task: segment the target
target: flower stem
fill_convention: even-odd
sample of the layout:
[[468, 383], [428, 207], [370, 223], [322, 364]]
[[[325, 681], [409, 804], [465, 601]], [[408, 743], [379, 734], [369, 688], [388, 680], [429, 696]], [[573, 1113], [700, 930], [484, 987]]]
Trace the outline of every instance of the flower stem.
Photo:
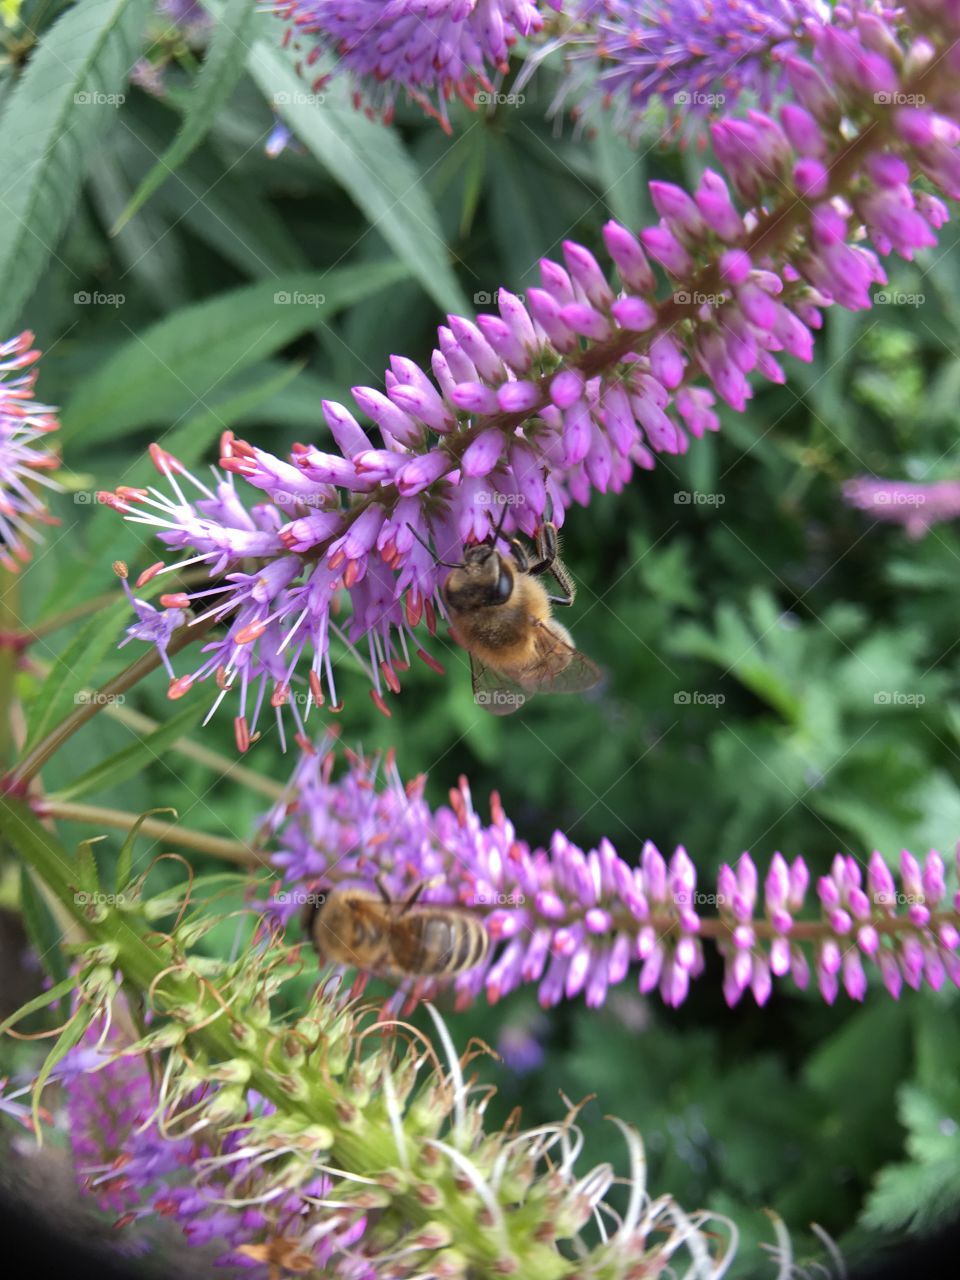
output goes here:
[[[151, 649], [101, 688], [93, 699], [79, 705], [45, 737], [37, 745], [15, 769], [5, 784], [7, 790], [23, 793], [31, 780], [63, 744], [117, 696], [125, 693], [161, 665], [162, 659], [157, 649]], [[168, 656], [174, 655], [204, 635], [216, 623], [216, 618], [211, 617], [198, 624], [185, 624], [174, 632], [167, 647]]]
[[[140, 824], [140, 832], [145, 836], [169, 842], [182, 848], [205, 853], [242, 866], [253, 866], [263, 863], [263, 859], [254, 848], [249, 845], [153, 818], [144, 818]], [[57, 800], [54, 796], [35, 802], [33, 806], [39, 817], [49, 817], [126, 831], [130, 830], [137, 820], [137, 814], [93, 805]]]
[[[169, 749], [213, 770], [220, 776], [230, 780], [273, 801], [281, 800], [286, 793], [284, 787], [272, 779], [265, 777], [242, 765], [237, 761], [184, 737], [171, 744]], [[112, 703], [103, 708], [106, 715], [129, 728], [136, 733], [148, 734], [159, 728], [159, 722], [140, 712], [119, 703]]]

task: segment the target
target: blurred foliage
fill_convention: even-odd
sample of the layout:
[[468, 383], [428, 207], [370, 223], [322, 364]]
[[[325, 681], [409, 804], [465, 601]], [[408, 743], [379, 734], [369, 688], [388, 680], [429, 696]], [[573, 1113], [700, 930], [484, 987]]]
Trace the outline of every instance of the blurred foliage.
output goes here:
[[[559, 826], [586, 848], [606, 834], [627, 857], [651, 837], [666, 851], [683, 842], [706, 880], [747, 847], [763, 862], [778, 848], [824, 870], [835, 851], [951, 850], [960, 828], [960, 655], [955, 618], [960, 542], [955, 526], [938, 526], [918, 543], [841, 505], [840, 482], [862, 472], [927, 480], [955, 475], [960, 405], [960, 260], [949, 228], [938, 251], [893, 267], [892, 284], [923, 304], [830, 315], [812, 366], [790, 365], [788, 386], [760, 386], [745, 415], [723, 411], [723, 433], [637, 477], [627, 492], [566, 513], [563, 551], [580, 587], [571, 622], [578, 643], [608, 673], [605, 687], [585, 700], [543, 698], [508, 721], [486, 716], [473, 704], [463, 654], [441, 639], [435, 647], [449, 675], [412, 670], [389, 724], [370, 706], [363, 677], [344, 654], [342, 741], [367, 752], [395, 744], [406, 777], [427, 770], [435, 802], [466, 772], [482, 812], [494, 788], [523, 836], [537, 842]], [[604, 125], [592, 136], [548, 123], [549, 71], [527, 88], [523, 106], [457, 116], [453, 138], [408, 110], [391, 132], [354, 115], [340, 97], [279, 107], [301, 139], [272, 160], [263, 149], [276, 120], [264, 94], [282, 60], [273, 18], [260, 15], [253, 49], [230, 47], [221, 72], [239, 78], [225, 105], [194, 118], [218, 87], [190, 92], [204, 55], [155, 17], [149, 46], [167, 87], [161, 99], [130, 86], [103, 134], [84, 124], [83, 180], [52, 214], [45, 260], [9, 263], [27, 300], [4, 328], [34, 327], [42, 350], [40, 397], [63, 406], [67, 493], [53, 502], [62, 521], [19, 584], [16, 609], [31, 627], [114, 586], [110, 561], [122, 556], [135, 574], [158, 557], [157, 546], [91, 500], [93, 489], [148, 480], [144, 448], [154, 437], [193, 462], [212, 459], [225, 426], [280, 454], [299, 438], [326, 443], [319, 401], [359, 382], [378, 385], [391, 350], [427, 361], [440, 307], [487, 299], [502, 282], [521, 292], [568, 235], [595, 247], [609, 215], [639, 226], [650, 218], [645, 179], [692, 180], [707, 155], [629, 149]], [[772, 1205], [798, 1235], [811, 1220], [855, 1250], [874, 1232], [925, 1227], [960, 1208], [960, 1095], [954, 1074], [960, 1046], [955, 993], [906, 993], [899, 1005], [873, 990], [862, 1008], [778, 989], [767, 1009], [724, 1007], [717, 971], [675, 1013], [621, 990], [601, 1012], [562, 1006], [546, 1020], [544, 1065], [525, 1075], [488, 1067], [502, 1113], [521, 1103], [529, 1125], [556, 1112], [555, 1095], [598, 1095], [585, 1119], [613, 1111], [640, 1127], [650, 1155], [650, 1188], [733, 1215], [749, 1242], [770, 1236], [759, 1209]], [[172, 805], [189, 827], [247, 839], [264, 812], [264, 797], [169, 749], [168, 735], [136, 758], [136, 772], [103, 770], [91, 799], [131, 812]], [[117, 673], [139, 646], [116, 652], [123, 605], [36, 641], [19, 682], [31, 725], [57, 718], [82, 686]], [[99, 715], [50, 762], [43, 784], [52, 793], [138, 739], [110, 715]], [[529, 992], [450, 1019], [462, 1042], [534, 1020]], [[111, 231], [187, 116], [193, 149], [115, 236]], [[162, 723], [182, 712], [184, 732], [210, 705], [206, 688], [171, 709], [161, 673], [139, 688], [129, 703]], [[53, 21], [64, 7], [25, 0], [20, 18], [5, 6], [9, 48]], [[281, 782], [290, 769], [269, 723], [244, 764]], [[232, 724], [224, 713], [201, 732], [203, 743], [233, 756]], [[21, 898], [36, 937], [52, 926], [32, 885]], [[605, 1126], [588, 1125], [592, 1159], [616, 1154]], [[275, 301], [293, 290], [330, 295], [322, 308]], [[750, 1274], [757, 1255], [744, 1247], [739, 1273]], [[139, 841], [143, 863], [164, 846]], [[64, 824], [68, 844], [91, 831]], [[284, 69], [286, 89], [309, 88]]]

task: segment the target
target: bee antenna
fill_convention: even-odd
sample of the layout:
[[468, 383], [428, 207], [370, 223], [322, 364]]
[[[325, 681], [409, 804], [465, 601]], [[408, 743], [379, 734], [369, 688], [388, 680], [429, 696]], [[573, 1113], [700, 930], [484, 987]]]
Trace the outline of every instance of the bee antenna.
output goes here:
[[509, 505], [504, 501], [502, 512], [493, 534], [493, 547], [495, 548], [497, 542], [500, 538]]
[[444, 567], [453, 569], [463, 567], [460, 562], [453, 563], [442, 560], [428, 543], [408, 521], [406, 526], [414, 536], [434, 558], [435, 563]]

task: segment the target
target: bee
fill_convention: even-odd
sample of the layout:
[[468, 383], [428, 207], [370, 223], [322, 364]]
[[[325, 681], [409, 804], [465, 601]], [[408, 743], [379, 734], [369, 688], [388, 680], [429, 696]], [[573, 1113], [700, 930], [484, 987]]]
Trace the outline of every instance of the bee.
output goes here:
[[[497, 550], [503, 518], [489, 541], [466, 548], [462, 562], [437, 561], [451, 570], [441, 587], [454, 638], [470, 655], [475, 703], [500, 716], [516, 711], [529, 697], [538, 692], [565, 693], [582, 692], [594, 687], [602, 678], [598, 666], [577, 650], [569, 631], [553, 618], [551, 605], [571, 606], [577, 596], [574, 581], [559, 557], [556, 525], [546, 520], [535, 532], [535, 559], [517, 539], [511, 539], [509, 555]], [[562, 594], [550, 594], [539, 579], [548, 574], [554, 578]]]
[[470, 912], [454, 906], [417, 904], [424, 885], [418, 883], [402, 901], [393, 901], [379, 878], [376, 893], [362, 888], [338, 888], [327, 894], [324, 901], [309, 906], [302, 922], [322, 959], [396, 981], [408, 977], [450, 977], [477, 966], [486, 957], [490, 938], [482, 922]]

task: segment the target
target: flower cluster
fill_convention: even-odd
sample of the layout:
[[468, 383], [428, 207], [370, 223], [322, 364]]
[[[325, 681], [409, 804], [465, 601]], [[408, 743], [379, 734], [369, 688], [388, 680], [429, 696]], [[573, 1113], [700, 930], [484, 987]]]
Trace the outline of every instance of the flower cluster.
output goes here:
[[[793, 97], [774, 117], [755, 110], [711, 125], [714, 149], [727, 175], [707, 168], [693, 195], [667, 182], [650, 183], [659, 222], [636, 235], [614, 221], [604, 227], [604, 242], [618, 276], [611, 284], [593, 253], [575, 242], [564, 243], [563, 262], [541, 261], [541, 285], [528, 290], [525, 301], [501, 289], [496, 316], [452, 317], [440, 329], [430, 377], [411, 359], [393, 356], [383, 391], [364, 386], [352, 390], [358, 409], [379, 427], [379, 442], [338, 402], [323, 403], [335, 450], [298, 444], [287, 461], [226, 433], [212, 488], [191, 475], [170, 455], [154, 447], [154, 460], [173, 492], [121, 489], [103, 498], [134, 521], [159, 528], [161, 540], [186, 558], [147, 575], [202, 562], [216, 581], [203, 590], [160, 598], [174, 609], [200, 604], [203, 616], [230, 622], [196, 669], [172, 682], [172, 694], [214, 676], [224, 697], [238, 688], [237, 743], [248, 743], [267, 695], [276, 710], [290, 704], [301, 738], [305, 727], [290, 683], [307, 683], [306, 708], [337, 698], [329, 643], [336, 634], [367, 647], [374, 700], [382, 710], [413, 650], [432, 664], [413, 632], [422, 617], [434, 628], [442, 571], [428, 543], [444, 561], [460, 559], [464, 545], [489, 537], [504, 513], [503, 531], [532, 533], [549, 509], [559, 524], [565, 506], [626, 485], [635, 470], [687, 449], [690, 438], [718, 428], [715, 398], [742, 412], [753, 391], [748, 374], [784, 382], [782, 354], [809, 361], [823, 306], [868, 309], [873, 285], [887, 279], [876, 252], [911, 256], [934, 242], [948, 211], [937, 196], [913, 186], [917, 172], [951, 197], [960, 194], [960, 131], [956, 85], [960, 59], [960, 9], [913, 0], [907, 9], [925, 34], [900, 41], [901, 30], [871, 12], [848, 30], [825, 26], [815, 34], [815, 62], [791, 55], [782, 63]], [[233, 484], [237, 477], [265, 499], [248, 508]], [[351, 612], [342, 625], [334, 620], [347, 596]]]
[[[862, 1000], [866, 987], [864, 964], [874, 964], [891, 995], [898, 996], [902, 985], [940, 987], [947, 977], [960, 987], [960, 899], [947, 896], [942, 857], [931, 851], [922, 868], [906, 850], [901, 856], [899, 889], [883, 858], [875, 852], [863, 872], [856, 858], [836, 856], [829, 874], [819, 879], [820, 918], [802, 918], [810, 873], [802, 857], [789, 865], [779, 852], [773, 856], [760, 894], [758, 869], [748, 853], [718, 871], [715, 891], [699, 890], [695, 865], [681, 846], [667, 859], [648, 841], [634, 867], [622, 859], [607, 840], [586, 852], [556, 831], [548, 849], [532, 849], [520, 839], [494, 796], [492, 822], [484, 826], [474, 809], [466, 782], [451, 792], [451, 806], [432, 811], [423, 797], [424, 778], [404, 786], [390, 757], [383, 763], [384, 782], [377, 786], [378, 761], [351, 760], [345, 776], [332, 779], [333, 754], [321, 751], [298, 762], [291, 790], [297, 799], [272, 815], [280, 850], [272, 859], [282, 874], [268, 908], [284, 924], [310, 894], [339, 884], [370, 885], [377, 876], [392, 897], [401, 898], [420, 882], [424, 901], [453, 905], [482, 915], [492, 943], [484, 963], [455, 979], [459, 1005], [468, 1006], [483, 989], [492, 1003], [523, 983], [536, 983], [544, 1007], [582, 994], [590, 1007], [603, 1004], [609, 988], [625, 980], [631, 965], [639, 965], [639, 989], [644, 995], [657, 989], [667, 1005], [678, 1006], [704, 967], [704, 943], [712, 942], [725, 958], [724, 996], [732, 1006], [749, 989], [760, 1005], [770, 997], [773, 978], [790, 974], [798, 987], [807, 987], [812, 962], [822, 996], [832, 1004], [841, 983], [852, 998]], [[431, 993], [434, 984], [423, 980], [412, 989], [415, 997]], [[718, 909], [705, 917], [698, 908], [705, 904]], [[412, 993], [399, 991], [396, 1004]]]
[[948, 480], [931, 483], [914, 483], [863, 476], [848, 481], [843, 488], [844, 499], [851, 506], [867, 512], [875, 519], [902, 524], [911, 538], [920, 538], [936, 523], [960, 519], [960, 481]]
[[132, 1037], [124, 1033], [125, 1009], [122, 1004], [108, 1021], [94, 1020], [56, 1072], [65, 1092], [73, 1164], [81, 1185], [94, 1197], [100, 1210], [115, 1216], [118, 1226], [152, 1222], [158, 1216], [178, 1225], [191, 1246], [215, 1245], [221, 1250], [213, 1265], [234, 1268], [294, 1259], [346, 1280], [362, 1280], [373, 1273], [353, 1256], [353, 1246], [362, 1238], [367, 1221], [362, 1213], [326, 1212], [321, 1223], [305, 1220], [330, 1195], [332, 1179], [321, 1174], [279, 1195], [261, 1158], [245, 1149], [253, 1138], [252, 1124], [269, 1121], [276, 1107], [248, 1090], [248, 1127], [196, 1123], [200, 1112], [216, 1113], [217, 1089], [198, 1087], [173, 1107], [166, 1106], [145, 1055], [131, 1051]]
[[59, 455], [40, 441], [58, 427], [54, 409], [32, 400], [37, 371], [34, 366], [41, 353], [32, 348], [33, 333], [26, 331], [0, 345], [0, 566], [11, 572], [17, 572], [20, 564], [30, 561], [31, 553], [28, 543], [42, 541], [34, 525], [58, 523], [49, 513], [37, 491], [37, 485], [54, 491], [60, 487], [48, 474], [60, 466]]
[[643, 114], [653, 103], [661, 103], [672, 116], [701, 116], [732, 103], [745, 91], [750, 91], [766, 107], [784, 80], [783, 61], [809, 40], [807, 33], [831, 20], [831, 6], [821, 0], [767, 0], [766, 4], [742, 0], [717, 0], [707, 6], [697, 0], [680, 0], [667, 6], [631, 0], [584, 0], [573, 8], [574, 23], [562, 38], [568, 68], [559, 101], [578, 100], [575, 113], [582, 116], [596, 100], [613, 108], [618, 123], [629, 132], [641, 123]]
[[[339, 70], [349, 72], [357, 89], [357, 96], [391, 119], [398, 91], [404, 91], [449, 130], [447, 104], [455, 95], [475, 110], [477, 90], [493, 91], [490, 74], [506, 71], [510, 48], [519, 36], [528, 36], [543, 27], [543, 14], [534, 0], [388, 0], [278, 0], [275, 12], [291, 24], [295, 37], [308, 36], [316, 41], [306, 60], [312, 65], [325, 51], [336, 55]], [[545, 0], [553, 9], [561, 8], [560, 0]]]

